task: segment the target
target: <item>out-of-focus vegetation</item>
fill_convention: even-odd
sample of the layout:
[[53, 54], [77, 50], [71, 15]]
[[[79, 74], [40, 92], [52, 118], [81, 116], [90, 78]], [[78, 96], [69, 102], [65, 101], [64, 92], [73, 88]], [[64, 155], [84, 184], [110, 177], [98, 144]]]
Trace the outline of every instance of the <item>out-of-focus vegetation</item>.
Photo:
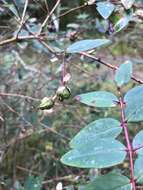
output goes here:
[[[5, 44], [0, 46], [0, 179], [1, 185], [0, 189], [15, 189], [17, 190], [25, 188], [26, 190], [33, 189], [37, 190], [41, 188], [46, 190], [56, 189], [56, 185], [62, 181], [65, 190], [82, 189], [80, 184], [84, 184], [87, 180], [94, 178], [101, 171], [93, 170], [82, 170], [64, 166], [60, 161], [61, 156], [65, 153], [68, 148], [68, 142], [83, 126], [101, 116], [110, 116], [114, 113], [118, 119], [119, 117], [115, 110], [102, 111], [94, 108], [90, 108], [80, 104], [74, 99], [75, 95], [85, 92], [100, 89], [109, 90], [116, 93], [116, 87], [112, 81], [114, 72], [97, 62], [79, 55], [69, 55], [63, 58], [60, 54], [61, 49], [65, 49], [70, 44], [81, 39], [98, 38], [110, 38], [113, 42], [109, 47], [96, 50], [95, 55], [114, 65], [118, 65], [129, 59], [134, 63], [134, 70], [136, 75], [143, 80], [143, 52], [143, 32], [143, 12], [139, 7], [143, 7], [142, 1], [137, 1], [134, 7], [129, 11], [135, 15], [133, 20], [120, 32], [112, 34], [112, 28], [124, 14], [124, 8], [115, 1], [116, 6], [116, 10], [109, 19], [103, 19], [96, 9], [95, 5], [90, 6], [75, 10], [68, 13], [67, 11], [84, 4], [83, 0], [62, 1], [56, 9], [43, 29], [41, 37], [43, 37], [48, 47], [52, 47], [55, 51], [59, 51], [56, 57], [40, 40], [34, 39], [29, 39], [23, 40], [22, 37], [30, 35], [30, 32], [36, 34], [47, 15], [48, 11], [52, 9], [57, 1], [45, 0], [30, 0], [27, 9], [24, 21], [25, 23], [18, 34], [22, 39]], [[0, 42], [12, 38], [19, 29], [19, 16], [21, 16], [25, 4], [25, 0], [0, 0]], [[41, 99], [46, 96], [52, 96], [60, 85], [61, 81], [61, 71], [65, 62], [67, 71], [72, 76], [68, 84], [71, 90], [71, 98], [62, 102], [57, 102], [53, 109], [46, 111], [39, 110], [38, 106]], [[131, 129], [131, 134], [138, 131], [138, 126], [136, 123]], [[134, 84], [133, 82], [126, 86], [126, 90], [132, 87]], [[128, 167], [125, 162], [121, 167]], [[38, 186], [32, 186], [32, 182]]]

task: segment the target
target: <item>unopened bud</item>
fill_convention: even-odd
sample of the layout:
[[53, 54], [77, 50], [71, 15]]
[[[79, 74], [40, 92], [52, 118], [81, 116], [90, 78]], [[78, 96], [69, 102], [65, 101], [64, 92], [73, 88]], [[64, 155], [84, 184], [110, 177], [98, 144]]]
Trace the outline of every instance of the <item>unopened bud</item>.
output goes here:
[[51, 98], [45, 97], [41, 100], [41, 102], [39, 106], [40, 109], [43, 110], [50, 109], [54, 106], [54, 102]]
[[68, 87], [64, 86], [60, 86], [57, 91], [56, 94], [57, 92], [57, 96], [58, 96], [60, 101], [63, 101], [65, 99], [69, 99], [69, 98], [71, 95], [70, 89]]

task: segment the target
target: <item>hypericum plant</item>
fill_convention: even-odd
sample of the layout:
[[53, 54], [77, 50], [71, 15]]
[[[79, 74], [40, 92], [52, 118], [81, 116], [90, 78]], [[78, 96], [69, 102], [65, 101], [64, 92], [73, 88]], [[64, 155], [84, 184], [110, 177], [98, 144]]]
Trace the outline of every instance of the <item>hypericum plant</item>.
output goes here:
[[[111, 172], [105, 175], [97, 177], [93, 182], [91, 182], [85, 186], [85, 190], [137, 190], [137, 184], [143, 184], [143, 129], [136, 135], [131, 142], [128, 130], [128, 123], [139, 122], [143, 121], [143, 85], [140, 85], [131, 89], [123, 96], [122, 87], [129, 82], [131, 78], [139, 82], [132, 74], [132, 63], [129, 61], [124, 62], [126, 63], [121, 64], [119, 68], [105, 63], [100, 60], [99, 61], [103, 64], [108, 66], [116, 70], [115, 76], [114, 80], [117, 86], [118, 96], [117, 96], [110, 92], [104, 91], [97, 91], [81, 94], [75, 97], [77, 100], [89, 106], [101, 108], [106, 107], [106, 108], [118, 106], [120, 109], [120, 121], [111, 117], [107, 118], [101, 118], [89, 124], [84, 128], [71, 140], [70, 144], [71, 150], [67, 153], [61, 158], [62, 163], [71, 166], [82, 168], [96, 168], [98, 169], [110, 167], [123, 163], [127, 155], [128, 156], [129, 162], [130, 179], [122, 174], [116, 173]], [[84, 40], [77, 42], [73, 44], [67, 48], [67, 53], [78, 53], [93, 58], [92, 55], [87, 54], [83, 51], [88, 51], [106, 44], [110, 43], [110, 41], [106, 39], [99, 39], [93, 40]], [[125, 145], [116, 139], [122, 131], [126, 141]]]

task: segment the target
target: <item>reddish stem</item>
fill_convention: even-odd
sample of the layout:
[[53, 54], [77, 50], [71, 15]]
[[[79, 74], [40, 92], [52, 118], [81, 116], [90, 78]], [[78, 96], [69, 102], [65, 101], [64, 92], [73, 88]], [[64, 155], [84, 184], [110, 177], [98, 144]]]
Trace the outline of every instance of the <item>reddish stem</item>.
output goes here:
[[125, 117], [124, 108], [124, 101], [121, 95], [120, 88], [119, 91], [120, 96], [119, 100], [121, 111], [121, 124], [123, 128], [126, 142], [127, 144], [127, 152], [129, 157], [130, 167], [131, 182], [132, 186], [132, 190], [136, 190], [136, 180], [134, 174], [134, 151], [131, 144], [129, 137], [128, 129], [127, 124]]
[[66, 67], [65, 58], [65, 54], [64, 52], [63, 57], [62, 70], [61, 83], [63, 85], [65, 85], [64, 80], [64, 78], [66, 74]]
[[[101, 59], [94, 56], [88, 53], [84, 52], [80, 52], [80, 55], [83, 55], [92, 59], [96, 61], [97, 61], [103, 65], [104, 65], [111, 69], [115, 71], [116, 70], [118, 69], [118, 66], [115, 66], [102, 60]], [[131, 79], [141, 84], [143, 84], [143, 80], [141, 80], [137, 78], [133, 75], [132, 75]]]

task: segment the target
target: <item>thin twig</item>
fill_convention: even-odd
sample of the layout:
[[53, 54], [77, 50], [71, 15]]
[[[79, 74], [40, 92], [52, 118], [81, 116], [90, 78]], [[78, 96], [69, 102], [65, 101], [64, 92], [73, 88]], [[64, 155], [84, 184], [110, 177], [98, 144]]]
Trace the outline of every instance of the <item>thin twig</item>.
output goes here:
[[48, 130], [46, 131], [52, 131], [50, 132], [54, 133], [59, 136], [67, 140], [69, 140], [71, 139], [58, 132], [53, 128], [49, 127], [43, 123], [40, 122], [40, 125], [43, 127], [45, 127], [43, 128]]
[[50, 13], [48, 4], [47, 0], [44, 0], [46, 8], [46, 9], [48, 12], [49, 14], [49, 11]]
[[40, 34], [48, 21], [50, 17], [59, 5], [61, 1], [62, 0], [57, 0], [56, 4], [54, 6], [50, 12], [49, 14], [48, 12], [48, 14], [41, 26], [39, 30], [38, 34]]
[[31, 97], [29, 96], [22, 95], [20, 94], [16, 94], [10, 93], [0, 92], [0, 96], [6, 96], [17, 97], [25, 99], [27, 99], [35, 101], [40, 101], [40, 99]]
[[[118, 68], [118, 66], [115, 66], [102, 60], [101, 59], [94, 56], [85, 52], [80, 52], [80, 54], [90, 58], [104, 65], [113, 70], [117, 70]], [[141, 84], [143, 84], [143, 80], [136, 78], [133, 74], [131, 78], [133, 78], [131, 79]]]
[[3, 46], [11, 43], [16, 42], [20, 40], [24, 40], [33, 39], [38, 39], [38, 40], [42, 37], [34, 35], [29, 35], [27, 36], [19, 36], [17, 37], [15, 36], [11, 38], [1, 41], [0, 42], [0, 46]]
[[27, 172], [30, 174], [36, 175], [40, 175], [40, 173], [36, 172], [26, 168], [22, 167], [18, 165], [16, 165], [16, 168], [22, 171]]
[[[39, 0], [31, 0], [35, 3], [38, 4], [39, 7], [46, 13], [47, 13], [47, 11], [41, 4]], [[44, 0], [46, 1], [48, 0]]]
[[59, 177], [48, 180], [43, 181], [42, 184], [54, 183], [53, 182], [55, 181], [59, 181], [64, 180], [68, 181], [66, 180], [71, 181], [76, 181], [74, 180], [77, 176], [70, 175], [68, 176]]
[[86, 7], [90, 5], [86, 4], [82, 4], [84, 5], [81, 5], [77, 7], [75, 7], [59, 15], [60, 16], [56, 18], [59, 19], [59, 18], [71, 13], [78, 10]]
[[28, 0], [25, 0], [25, 3], [22, 15], [19, 28], [16, 34], [16, 37], [17, 39], [18, 35], [20, 32], [22, 28], [24, 23], [25, 23], [24, 19], [25, 19], [26, 12], [28, 5]]

